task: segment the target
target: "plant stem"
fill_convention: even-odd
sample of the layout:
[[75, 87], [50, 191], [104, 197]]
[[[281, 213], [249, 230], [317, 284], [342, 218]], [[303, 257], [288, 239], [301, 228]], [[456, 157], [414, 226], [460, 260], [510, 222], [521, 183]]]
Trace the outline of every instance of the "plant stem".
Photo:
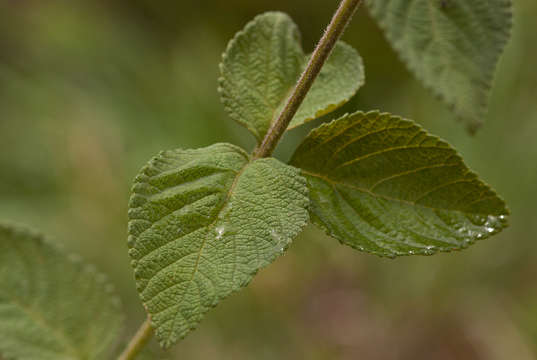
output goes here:
[[272, 153], [304, 99], [329, 56], [338, 39], [339, 39], [356, 10], [360, 4], [362, 0], [342, 0], [339, 7], [333, 17], [324, 34], [317, 45], [305, 69], [294, 88], [278, 118], [272, 124], [260, 145], [254, 150], [253, 159], [265, 157], [269, 157]]
[[117, 360], [131, 360], [135, 358], [140, 352], [148, 342], [151, 338], [153, 334], [153, 329], [151, 325], [150, 317], [148, 316], [144, 322], [140, 327], [136, 333], [122, 353]]
[[[255, 150], [253, 154], [254, 159], [270, 156], [278, 143], [321, 70], [337, 41], [341, 36], [356, 10], [360, 4], [362, 0], [342, 0], [324, 34], [317, 45], [304, 71], [301, 75], [286, 103], [283, 109], [276, 120], [271, 126], [262, 142]], [[131, 360], [136, 357], [151, 338], [153, 334], [149, 315], [117, 360]]]

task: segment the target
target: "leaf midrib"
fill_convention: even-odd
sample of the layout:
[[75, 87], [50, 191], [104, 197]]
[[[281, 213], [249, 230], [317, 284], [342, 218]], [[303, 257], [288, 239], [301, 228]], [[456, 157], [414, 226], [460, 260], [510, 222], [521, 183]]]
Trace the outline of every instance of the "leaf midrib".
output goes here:
[[[244, 170], [253, 162], [249, 161], [238, 171], [228, 191], [225, 199], [216, 214], [214, 221], [207, 225], [208, 232], [203, 241], [198, 252], [198, 254], [195, 265], [190, 278], [187, 282], [186, 287], [180, 300], [178, 300], [176, 304], [178, 305], [182, 303], [187, 293], [188, 288], [192, 283], [195, 276], [198, 271], [199, 263], [205, 246], [207, 242], [208, 236], [218, 220], [219, 220], [219, 216], [222, 211], [229, 202], [229, 200], [233, 192], [240, 177], [244, 171]], [[173, 317], [171, 329], [174, 329], [178, 314], [177, 312]], [[233, 262], [232, 279], [233, 279], [236, 267], [236, 261]], [[173, 332], [171, 332], [167, 339], [169, 342]]]
[[[439, 208], [427, 205], [419, 204], [406, 200], [396, 198], [385, 195], [378, 194], [373, 192], [368, 189], [353, 185], [344, 182], [340, 182], [331, 179], [323, 175], [315, 173], [302, 169], [301, 168], [301, 172], [306, 175], [318, 178], [328, 183], [333, 186], [342, 186], [365, 193], [376, 198], [380, 198], [385, 200], [403, 203], [403, 204], [408, 205], [430, 209], [436, 211], [450, 211], [459, 212], [466, 215], [490, 215], [489, 213], [469, 212], [457, 209]], [[489, 197], [485, 197], [478, 200], [484, 200]]]

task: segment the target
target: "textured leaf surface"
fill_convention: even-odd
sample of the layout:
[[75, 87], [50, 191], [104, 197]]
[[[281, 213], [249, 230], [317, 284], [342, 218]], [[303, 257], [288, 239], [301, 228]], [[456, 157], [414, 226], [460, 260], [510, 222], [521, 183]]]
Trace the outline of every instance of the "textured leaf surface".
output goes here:
[[480, 181], [466, 166], [458, 154], [445, 142], [428, 134], [413, 122], [389, 114], [357, 112], [321, 126], [311, 132], [295, 153], [291, 161], [292, 165], [302, 168], [310, 189], [312, 220], [341, 242], [363, 251], [390, 257], [415, 254], [432, 254], [438, 251], [458, 250], [500, 231], [506, 226], [507, 210], [504, 203], [489, 186]]
[[[279, 114], [286, 100], [304, 68], [309, 57], [304, 54], [300, 42], [300, 36], [298, 28], [286, 14], [277, 12], [269, 12], [256, 17], [230, 41], [220, 66], [221, 75], [219, 89], [224, 106], [230, 117], [249, 129], [259, 141], [263, 138], [272, 122]], [[362, 59], [353, 48], [339, 41], [290, 125], [290, 129], [327, 113], [346, 103], [364, 82]]]
[[0, 224], [0, 314], [0, 355], [7, 359], [30, 360], [104, 359], [116, 340], [122, 324], [122, 317], [118, 299], [112, 292], [111, 285], [107, 283], [106, 278], [76, 258], [68, 257], [46, 242], [38, 235], [17, 227]]
[[508, 39], [511, 26], [511, 0], [369, 0], [368, 4], [372, 14], [379, 22], [392, 46], [396, 49], [413, 73], [451, 106], [458, 115], [467, 121], [470, 130], [474, 130], [480, 123], [486, 111], [489, 91], [498, 59]]
[[167, 347], [196, 327], [204, 314], [220, 300], [249, 283], [255, 273], [282, 253], [308, 221], [308, 201], [306, 182], [297, 169], [273, 159], [262, 159], [251, 162], [244, 150], [229, 144], [216, 144], [203, 149], [165, 151], [151, 161], [135, 179], [129, 210], [129, 248], [139, 293], [156, 329], [156, 334], [163, 346]]

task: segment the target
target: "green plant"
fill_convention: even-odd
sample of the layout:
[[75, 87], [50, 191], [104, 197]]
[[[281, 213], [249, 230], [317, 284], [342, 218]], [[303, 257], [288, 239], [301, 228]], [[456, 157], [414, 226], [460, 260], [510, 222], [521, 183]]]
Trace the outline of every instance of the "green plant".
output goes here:
[[[169, 347], [195, 328], [206, 312], [224, 298], [248, 284], [259, 269], [275, 261], [310, 220], [340, 242], [362, 251], [388, 257], [458, 250], [498, 232], [507, 225], [508, 210], [500, 197], [467, 168], [455, 150], [411, 121], [376, 111], [350, 113], [314, 129], [298, 146], [288, 165], [270, 156], [286, 130], [327, 114], [348, 101], [365, 82], [361, 58], [354, 49], [338, 40], [361, 1], [343, 0], [313, 54], [305, 55], [300, 45], [298, 29], [287, 15], [273, 11], [257, 17], [235, 36], [223, 55], [219, 88], [226, 111], [256, 137], [258, 144], [251, 154], [232, 144], [217, 144], [201, 149], [164, 151], [150, 161], [135, 178], [129, 208], [129, 248], [136, 284], [149, 317], [119, 357], [128, 360], [138, 355], [154, 331], [162, 347]], [[36, 235], [15, 225], [0, 225], [0, 277], [4, 285], [0, 291], [0, 354], [11, 359], [106, 359], [123, 323], [118, 300], [105, 277], [78, 259], [64, 256], [62, 251]], [[501, 0], [465, 2], [461, 0], [371, 0], [368, 4], [373, 16], [380, 22], [392, 44], [412, 71], [466, 120], [470, 130], [475, 131], [484, 114], [494, 67], [509, 34], [511, 1]]]

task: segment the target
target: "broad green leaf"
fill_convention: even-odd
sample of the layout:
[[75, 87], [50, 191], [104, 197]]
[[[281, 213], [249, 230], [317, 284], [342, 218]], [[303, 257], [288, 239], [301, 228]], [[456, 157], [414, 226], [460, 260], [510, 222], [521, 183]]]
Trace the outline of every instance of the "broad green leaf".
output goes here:
[[40, 236], [23, 228], [0, 224], [0, 355], [7, 359], [28, 360], [49, 360], [101, 359], [106, 358], [118, 337], [123, 318], [118, 299], [104, 275], [97, 273], [95, 269], [72, 256], [68, 257]]
[[312, 221], [343, 243], [365, 252], [391, 257], [400, 255], [425, 254], [462, 249], [479, 239], [483, 239], [502, 230], [506, 225], [507, 210], [503, 200], [499, 198], [493, 190], [468, 169], [456, 151], [443, 141], [427, 133], [413, 122], [389, 114], [376, 112], [358, 112], [341, 118], [313, 130], [295, 152], [291, 161], [292, 165], [302, 168], [302, 173], [308, 180], [311, 203], [310, 208]]
[[466, 120], [470, 130], [475, 131], [482, 121], [487, 108], [489, 91], [498, 59], [509, 37], [511, 25], [511, 0], [369, 0], [368, 4], [373, 16], [384, 30], [388, 39], [412, 72], [429, 88], [452, 107], [458, 116]]
[[258, 270], [274, 261], [288, 246], [308, 221], [308, 200], [306, 182], [297, 169], [270, 158], [251, 162], [244, 150], [229, 144], [217, 144], [197, 150], [175, 150], [163, 152], [147, 164], [135, 180], [129, 208], [129, 250], [139, 293], [146, 309], [151, 317], [162, 347], [167, 347], [194, 329], [208, 310], [233, 292], [248, 284]]
[[[268, 12], [258, 16], [253, 20], [231, 40], [224, 54], [220, 68], [219, 91], [226, 110], [231, 117], [250, 130], [257, 139], [261, 141], [272, 123], [278, 116], [308, 60], [301, 47], [299, 30], [287, 14], [277, 12]], [[364, 82], [364, 77], [362, 61], [357, 52], [349, 45], [339, 42], [312, 87], [289, 127], [295, 127], [325, 114], [346, 103]]]

